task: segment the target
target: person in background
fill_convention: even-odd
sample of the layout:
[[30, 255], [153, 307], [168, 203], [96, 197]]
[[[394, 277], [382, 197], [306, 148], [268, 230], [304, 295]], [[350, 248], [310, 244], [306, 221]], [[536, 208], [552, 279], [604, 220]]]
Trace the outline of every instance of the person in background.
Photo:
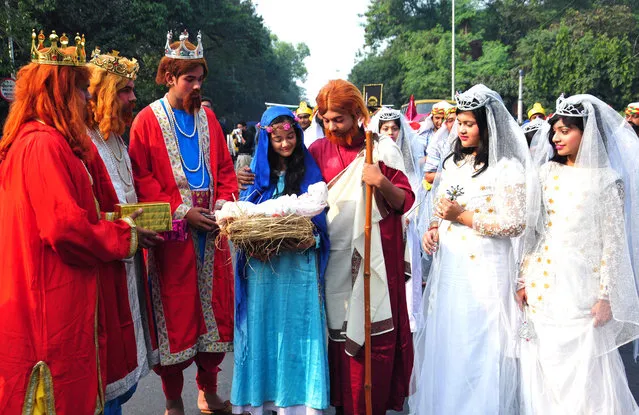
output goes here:
[[546, 117], [546, 111], [539, 102], [535, 102], [533, 106], [529, 109], [528, 113], [527, 113], [529, 121], [532, 121], [540, 117], [543, 121]]

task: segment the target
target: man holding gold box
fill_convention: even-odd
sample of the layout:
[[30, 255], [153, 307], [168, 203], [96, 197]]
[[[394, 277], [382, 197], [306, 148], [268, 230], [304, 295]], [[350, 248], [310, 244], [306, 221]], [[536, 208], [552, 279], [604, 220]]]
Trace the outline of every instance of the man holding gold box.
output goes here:
[[45, 34], [32, 34], [31, 62], [19, 70], [13, 103], [6, 121], [0, 147], [0, 262], [0, 413], [4, 415], [24, 414], [100, 414], [104, 406], [104, 305], [99, 292], [101, 275], [106, 263], [132, 257], [138, 249], [138, 231], [133, 220], [139, 213], [113, 221], [101, 220], [92, 191], [92, 179], [84, 164], [90, 152], [91, 141], [86, 132], [86, 111], [90, 73], [86, 66], [85, 37], [75, 36], [75, 46], [70, 46], [67, 35], [58, 36], [54, 31], [49, 37], [51, 46], [45, 47]]
[[[89, 111], [89, 135], [93, 143], [91, 155], [86, 165], [93, 178], [93, 188], [103, 216], [112, 220], [121, 204], [137, 209], [137, 196], [134, 188], [131, 164], [124, 141], [121, 136], [132, 121], [135, 102], [134, 84], [139, 68], [138, 61], [119, 56], [117, 51], [103, 55], [98, 47], [93, 52], [89, 67], [91, 71]], [[140, 378], [148, 374], [152, 364], [157, 363], [157, 351], [152, 355], [151, 333], [155, 330], [149, 328], [149, 311], [146, 299], [148, 293], [141, 251], [135, 257], [109, 263], [102, 272], [100, 281], [102, 298], [106, 307], [106, 354], [105, 415], [120, 415], [122, 406], [132, 395]], [[161, 238], [153, 231], [140, 236], [140, 246], [147, 248], [161, 242]], [[139, 221], [153, 215], [152, 207], [145, 207], [144, 212], [136, 222], [139, 227], [144, 225]]]
[[184, 414], [181, 396], [183, 384], [182, 371], [194, 361], [198, 366], [197, 382], [199, 390], [198, 407], [205, 413], [231, 413], [230, 403], [222, 401], [217, 394], [217, 373], [225, 352], [233, 350], [234, 279], [228, 244], [224, 239], [216, 240], [217, 226], [212, 219], [212, 211], [220, 207], [223, 202], [237, 197], [237, 183], [232, 162], [222, 130], [213, 112], [201, 106], [201, 86], [208, 70], [199, 33], [197, 47], [188, 41], [188, 32], [181, 33], [178, 42], [172, 42], [172, 32], [168, 33], [164, 56], [160, 62], [156, 78], [157, 84], [168, 86], [168, 93], [141, 111], [134, 121], [131, 131], [130, 151], [136, 190], [141, 202], [170, 202], [175, 230], [180, 230], [180, 223], [189, 225], [182, 240], [175, 238], [149, 250], [148, 261], [152, 304], [157, 329], [160, 364], [155, 370], [161, 377], [166, 400], [167, 414]]

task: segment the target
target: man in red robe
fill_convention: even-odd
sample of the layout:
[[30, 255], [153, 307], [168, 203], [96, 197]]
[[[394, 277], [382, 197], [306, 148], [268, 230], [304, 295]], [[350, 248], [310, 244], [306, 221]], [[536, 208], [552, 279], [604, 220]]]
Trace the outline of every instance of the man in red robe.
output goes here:
[[[108, 218], [114, 216], [115, 204], [138, 203], [133, 183], [132, 169], [126, 146], [121, 136], [132, 121], [135, 103], [134, 82], [140, 67], [136, 60], [119, 56], [117, 52], [103, 55], [97, 47], [93, 52], [89, 67], [92, 73], [89, 89], [91, 96], [89, 103], [89, 135], [93, 143], [87, 166], [93, 178], [93, 189], [103, 215]], [[100, 281], [101, 297], [106, 309], [105, 322], [106, 347], [105, 352], [106, 369], [105, 398], [105, 415], [122, 415], [121, 406], [131, 397], [140, 378], [148, 374], [152, 364], [157, 363], [157, 352], [152, 355], [151, 336], [154, 330], [149, 324], [146, 296], [148, 290], [144, 270], [142, 255], [140, 251], [134, 258], [109, 263], [102, 272]], [[162, 238], [153, 234], [152, 244], [160, 243]]]
[[101, 412], [104, 404], [103, 383], [104, 363], [99, 349], [102, 305], [99, 299], [99, 281], [105, 263], [131, 257], [136, 253], [140, 231], [132, 220], [140, 213], [114, 221], [102, 220], [92, 190], [92, 179], [84, 164], [92, 144], [86, 133], [86, 107], [90, 72], [85, 66], [84, 38], [77, 37], [75, 46], [66, 47], [68, 39], [52, 33], [50, 47], [44, 47], [45, 34], [32, 35], [32, 62], [19, 70], [16, 86], [16, 98], [11, 107], [0, 143], [0, 265], [0, 413], [4, 415], [29, 414], [90, 414]]
[[167, 404], [167, 414], [184, 414], [181, 393], [184, 379], [181, 372], [194, 361], [198, 366], [197, 382], [199, 390], [198, 407], [205, 412], [231, 410], [230, 403], [222, 401], [217, 394], [217, 373], [225, 353], [233, 349], [234, 279], [228, 244], [224, 239], [217, 240], [217, 226], [210, 215], [224, 203], [237, 197], [237, 183], [232, 162], [223, 133], [213, 111], [201, 106], [200, 88], [208, 71], [199, 35], [197, 47], [188, 41], [188, 34], [182, 33], [179, 42], [171, 43], [172, 35], [169, 31], [165, 53], [158, 68], [156, 83], [169, 86], [166, 96], [143, 109], [134, 120], [131, 131], [130, 151], [137, 194], [142, 202], [170, 202], [172, 210], [175, 230], [184, 229], [184, 238], [169, 239], [149, 252], [148, 262], [152, 304], [158, 336], [160, 364], [155, 370], [161, 377]]
[[364, 379], [362, 276], [361, 270], [363, 237], [363, 183], [373, 185], [375, 193], [373, 217], [371, 277], [372, 319], [372, 393], [374, 414], [385, 414], [386, 410], [401, 411], [408, 389], [412, 367], [413, 351], [405, 294], [404, 267], [404, 247], [401, 218], [414, 202], [414, 195], [403, 169], [401, 153], [392, 140], [380, 140], [375, 146], [376, 159], [374, 164], [363, 163], [365, 140], [363, 128], [368, 120], [368, 112], [359, 90], [352, 84], [343, 80], [332, 80], [317, 95], [318, 112], [324, 123], [326, 137], [314, 142], [309, 149], [321, 169], [324, 178], [329, 184], [329, 233], [331, 249], [326, 275], [326, 300], [329, 331], [329, 360], [331, 375], [331, 404], [342, 414], [365, 414]]

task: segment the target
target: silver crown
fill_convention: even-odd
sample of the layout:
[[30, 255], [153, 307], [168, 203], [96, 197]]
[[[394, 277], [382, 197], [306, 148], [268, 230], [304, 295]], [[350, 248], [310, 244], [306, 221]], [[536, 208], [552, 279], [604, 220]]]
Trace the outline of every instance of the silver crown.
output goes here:
[[384, 108], [384, 109], [380, 110], [379, 116], [379, 120], [382, 121], [390, 121], [395, 120], [400, 118], [401, 112], [398, 110], [396, 110]]
[[167, 36], [167, 41], [165, 47], [165, 56], [174, 59], [203, 59], [203, 55], [202, 36], [200, 31], [198, 31], [196, 48], [192, 50], [186, 47], [185, 43], [189, 38], [189, 33], [185, 30], [180, 34], [179, 39], [180, 43], [177, 48], [173, 49], [171, 46], [173, 35], [172, 31], [168, 31]]
[[565, 97], [563, 92], [556, 102], [556, 108], [555, 115], [567, 116], [570, 117], [587, 117], [587, 110], [584, 108], [580, 109], [573, 104], [568, 101]]
[[545, 121], [540, 118], [535, 118], [534, 120], [529, 122], [525, 124], [521, 127], [524, 133], [530, 133], [528, 132], [538, 131], [542, 126]]
[[459, 110], [466, 111], [470, 111], [481, 107], [485, 105], [488, 100], [488, 96], [486, 96], [482, 99], [479, 97], [473, 94], [464, 93], [462, 94], [457, 93], [455, 97], [456, 97], [457, 107]]

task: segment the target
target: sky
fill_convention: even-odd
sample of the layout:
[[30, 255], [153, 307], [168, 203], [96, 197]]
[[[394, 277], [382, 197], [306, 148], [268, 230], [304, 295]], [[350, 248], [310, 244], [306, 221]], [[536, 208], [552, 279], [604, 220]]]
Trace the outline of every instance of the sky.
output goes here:
[[[281, 40], [295, 44], [303, 42], [310, 48], [310, 56], [304, 60], [308, 73], [306, 81], [300, 85], [306, 89], [306, 96], [313, 106], [318, 92], [330, 79], [341, 78], [346, 79], [355, 63], [356, 52], [364, 46], [364, 17], [358, 17], [367, 11], [370, 0], [324, 0], [316, 2], [312, 0], [302, 1], [280, 0], [253, 0], [258, 14], [262, 16], [265, 25]], [[294, 105], [299, 103], [281, 103]]]

